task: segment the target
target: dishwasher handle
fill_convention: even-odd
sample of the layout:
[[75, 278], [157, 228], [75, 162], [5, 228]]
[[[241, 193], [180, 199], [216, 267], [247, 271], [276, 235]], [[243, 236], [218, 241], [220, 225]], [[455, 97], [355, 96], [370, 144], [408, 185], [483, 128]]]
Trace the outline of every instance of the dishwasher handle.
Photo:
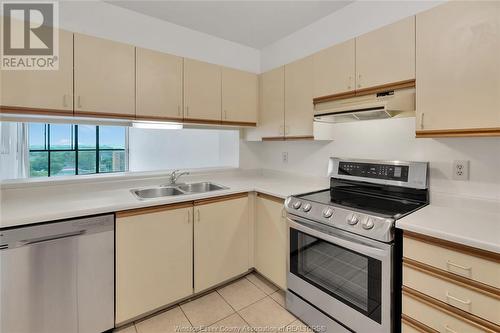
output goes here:
[[111, 214], [97, 216], [80, 218], [76, 219], [38, 225], [26, 226], [4, 230], [0, 230], [0, 251], [32, 245], [45, 242], [97, 233], [110, 231], [114, 231], [114, 215]]
[[66, 233], [55, 235], [44, 237], [33, 238], [28, 240], [23, 240], [19, 241], [18, 246], [19, 247], [31, 245], [39, 243], [57, 240], [78, 236], [85, 234], [85, 230], [82, 230], [74, 232]]

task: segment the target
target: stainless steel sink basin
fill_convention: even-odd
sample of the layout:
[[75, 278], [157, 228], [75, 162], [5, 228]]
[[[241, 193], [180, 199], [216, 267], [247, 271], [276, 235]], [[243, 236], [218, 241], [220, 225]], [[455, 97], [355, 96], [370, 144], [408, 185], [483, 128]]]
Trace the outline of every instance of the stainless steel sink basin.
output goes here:
[[149, 199], [168, 196], [174, 196], [186, 194], [175, 187], [154, 187], [156, 188], [152, 188], [133, 190], [131, 191], [137, 198], [142, 199]]
[[210, 192], [219, 190], [228, 189], [227, 187], [209, 182], [200, 182], [198, 183], [181, 184], [174, 186], [164, 186], [148, 188], [131, 190], [133, 195], [140, 200], [159, 198], [159, 197], [174, 196], [190, 194]]
[[209, 182], [198, 182], [200, 183], [195, 183], [185, 184], [177, 186], [178, 189], [184, 192], [189, 193], [201, 193], [220, 190], [228, 188], [226, 187]]

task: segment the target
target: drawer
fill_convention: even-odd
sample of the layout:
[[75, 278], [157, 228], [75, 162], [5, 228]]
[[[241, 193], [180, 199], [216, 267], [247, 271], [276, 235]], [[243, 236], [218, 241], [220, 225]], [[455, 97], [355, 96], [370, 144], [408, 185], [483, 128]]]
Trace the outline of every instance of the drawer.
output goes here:
[[439, 332], [417, 321], [416, 320], [405, 315], [402, 315], [402, 324], [401, 329], [402, 333], [439, 333]]
[[404, 315], [412, 318], [434, 330], [444, 333], [470, 333], [489, 332], [493, 333], [498, 331], [500, 327], [491, 323], [481, 320], [484, 325], [480, 324], [479, 321], [470, 315], [466, 315], [457, 310], [451, 312], [450, 307], [442, 306], [426, 297], [416, 296], [414, 292], [405, 287], [403, 290], [402, 309]]
[[421, 333], [425, 331], [418, 330], [412, 326], [404, 322], [402, 322], [402, 333]]
[[432, 238], [411, 233], [405, 232], [403, 243], [403, 256], [457, 275], [483, 283], [500, 289], [500, 255], [495, 254], [480, 250], [465, 247], [452, 243], [446, 241], [436, 240]]
[[403, 268], [403, 285], [427, 295], [455, 307], [500, 325], [500, 299], [498, 295], [465, 284], [441, 277], [437, 274], [431, 272], [427, 272], [418, 266], [414, 266], [405, 262]]

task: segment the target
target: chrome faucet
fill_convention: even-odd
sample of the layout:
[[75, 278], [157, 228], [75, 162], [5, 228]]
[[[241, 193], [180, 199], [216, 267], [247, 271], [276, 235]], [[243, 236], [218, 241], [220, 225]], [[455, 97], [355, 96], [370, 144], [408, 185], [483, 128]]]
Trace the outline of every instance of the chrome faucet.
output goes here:
[[175, 185], [177, 181], [181, 176], [185, 175], [189, 175], [191, 173], [187, 172], [180, 172], [180, 170], [174, 170], [173, 172], [169, 174], [169, 185]]

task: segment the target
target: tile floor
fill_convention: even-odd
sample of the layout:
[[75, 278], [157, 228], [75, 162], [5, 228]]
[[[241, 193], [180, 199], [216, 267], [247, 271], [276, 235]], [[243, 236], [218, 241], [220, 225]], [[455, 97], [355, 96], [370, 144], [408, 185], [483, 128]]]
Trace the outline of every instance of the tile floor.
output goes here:
[[252, 273], [244, 277], [199, 298], [176, 306], [151, 318], [137, 322], [125, 328], [114, 331], [121, 333], [186, 333], [200, 331], [212, 333], [232, 333], [255, 332], [260, 333], [280, 331], [298, 333], [312, 331], [284, 308], [284, 293], [264, 278], [256, 273]]

